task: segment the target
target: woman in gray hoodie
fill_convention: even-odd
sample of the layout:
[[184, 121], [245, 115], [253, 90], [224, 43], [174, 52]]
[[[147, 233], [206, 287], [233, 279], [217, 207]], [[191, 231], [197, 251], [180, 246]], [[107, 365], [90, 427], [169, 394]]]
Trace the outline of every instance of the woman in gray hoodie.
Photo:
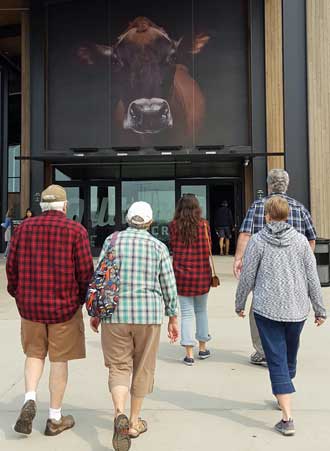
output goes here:
[[252, 236], [250, 240], [244, 257], [243, 268], [236, 294], [236, 312], [240, 317], [245, 317], [245, 306], [248, 295], [253, 289], [253, 310], [268, 364], [273, 393], [276, 397], [282, 412], [282, 420], [274, 427], [284, 435], [294, 435], [295, 429], [291, 414], [291, 395], [295, 390], [292, 380], [296, 374], [296, 366], [300, 335], [310, 310], [311, 302], [315, 313], [315, 323], [319, 327], [327, 317], [323, 302], [320, 284], [317, 272], [315, 258], [306, 238], [286, 222], [289, 212], [289, 206], [286, 200], [280, 196], [274, 196], [267, 201], [265, 205], [266, 220], [267, 224], [262, 231]]

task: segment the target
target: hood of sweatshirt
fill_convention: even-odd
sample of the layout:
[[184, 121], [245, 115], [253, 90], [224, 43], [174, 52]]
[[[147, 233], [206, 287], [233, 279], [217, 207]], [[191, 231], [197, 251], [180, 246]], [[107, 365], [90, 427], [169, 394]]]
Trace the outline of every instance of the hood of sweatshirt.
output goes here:
[[291, 245], [293, 237], [296, 233], [296, 231], [292, 226], [285, 222], [270, 222], [264, 227], [260, 233], [260, 237], [267, 242], [275, 246], [282, 247], [286, 247]]

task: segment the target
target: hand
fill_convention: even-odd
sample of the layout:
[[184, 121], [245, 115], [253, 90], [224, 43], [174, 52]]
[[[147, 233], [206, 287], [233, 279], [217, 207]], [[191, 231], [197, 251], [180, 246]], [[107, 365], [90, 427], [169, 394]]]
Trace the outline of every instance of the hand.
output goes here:
[[170, 343], [172, 343], [176, 342], [179, 336], [179, 330], [178, 326], [177, 317], [171, 317], [169, 318], [168, 329], [168, 338], [170, 339]]
[[245, 318], [246, 315], [244, 310], [241, 310], [241, 311], [237, 313], [240, 318]]
[[243, 261], [241, 257], [241, 259], [236, 259], [236, 257], [234, 261], [233, 270], [234, 276], [238, 279], [239, 279], [242, 269], [243, 265]]
[[99, 332], [98, 328], [100, 323], [100, 319], [96, 317], [92, 317], [90, 320], [90, 326], [92, 330], [96, 333], [100, 333]]
[[314, 322], [317, 326], [318, 327], [322, 325], [323, 323], [324, 325], [325, 319], [325, 318], [320, 317], [316, 317]]

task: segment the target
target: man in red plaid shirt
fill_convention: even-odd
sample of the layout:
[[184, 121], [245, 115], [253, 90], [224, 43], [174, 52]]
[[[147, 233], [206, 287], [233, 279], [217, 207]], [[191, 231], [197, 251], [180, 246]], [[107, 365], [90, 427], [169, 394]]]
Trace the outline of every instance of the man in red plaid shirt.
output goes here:
[[42, 193], [40, 206], [43, 212], [40, 216], [27, 219], [16, 229], [11, 241], [10, 251], [7, 261], [8, 292], [15, 298], [21, 318], [21, 334], [23, 350], [26, 355], [25, 372], [25, 401], [13, 430], [28, 436], [32, 431], [32, 423], [36, 413], [36, 393], [39, 381], [42, 375], [46, 356], [49, 354], [50, 365], [50, 403], [49, 416], [46, 424], [45, 435], [54, 436], [74, 426], [74, 418], [70, 415], [62, 417], [61, 408], [68, 377], [68, 360], [85, 358], [85, 341], [82, 309], [88, 284], [93, 272], [93, 262], [87, 232], [79, 223], [66, 218], [67, 202], [66, 192], [61, 186], [51, 185]]

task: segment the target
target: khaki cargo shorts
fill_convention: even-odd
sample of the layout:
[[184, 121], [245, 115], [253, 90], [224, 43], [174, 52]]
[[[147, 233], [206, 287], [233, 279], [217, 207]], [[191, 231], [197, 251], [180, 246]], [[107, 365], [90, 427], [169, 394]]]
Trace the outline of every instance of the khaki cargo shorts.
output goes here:
[[159, 347], [161, 325], [127, 324], [108, 324], [102, 323], [101, 336], [105, 364], [109, 369], [109, 388], [111, 392], [115, 386], [122, 386], [131, 387], [131, 396], [143, 397], [153, 391], [157, 352]]
[[27, 357], [41, 359], [45, 359], [48, 353], [50, 362], [66, 362], [70, 360], [81, 359], [86, 357], [84, 324], [83, 319], [82, 310], [80, 307], [73, 317], [68, 321], [62, 323], [50, 324], [45, 324], [31, 321], [21, 318], [21, 338], [23, 350]]

